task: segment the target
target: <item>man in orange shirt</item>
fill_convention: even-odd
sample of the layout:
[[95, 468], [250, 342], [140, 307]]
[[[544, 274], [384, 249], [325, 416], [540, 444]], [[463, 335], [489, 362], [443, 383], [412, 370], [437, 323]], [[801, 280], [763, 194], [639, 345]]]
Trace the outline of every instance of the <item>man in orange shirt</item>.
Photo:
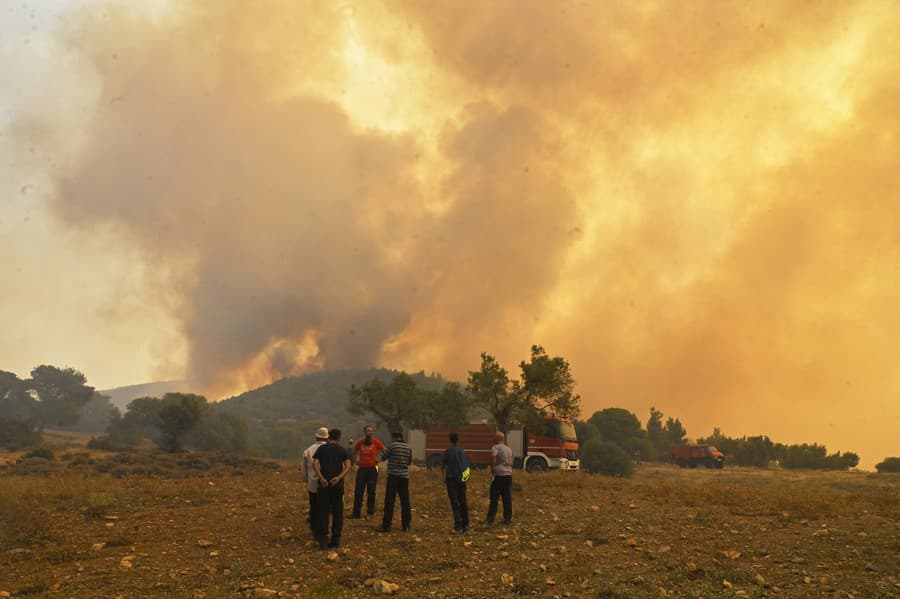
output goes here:
[[378, 475], [377, 465], [380, 460], [380, 454], [386, 453], [386, 448], [383, 443], [373, 437], [373, 428], [367, 425], [364, 429], [364, 438], [357, 441], [353, 447], [352, 456], [358, 467], [356, 476], [353, 511], [350, 517], [356, 519], [361, 517], [362, 502], [364, 491], [367, 496], [367, 513], [370, 517], [375, 513], [375, 498]]

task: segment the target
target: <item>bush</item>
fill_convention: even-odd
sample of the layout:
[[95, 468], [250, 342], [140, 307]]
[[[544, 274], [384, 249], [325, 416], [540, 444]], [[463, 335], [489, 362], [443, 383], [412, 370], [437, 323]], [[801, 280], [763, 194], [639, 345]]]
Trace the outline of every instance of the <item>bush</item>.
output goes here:
[[48, 448], [44, 447], [38, 447], [28, 452], [21, 457], [26, 458], [42, 458], [48, 460], [54, 460], [54, 455], [52, 450]]
[[37, 431], [33, 422], [4, 418], [0, 418], [0, 446], [10, 450], [14, 450], [40, 443], [42, 439], [41, 433]]
[[91, 518], [101, 518], [106, 515], [117, 503], [116, 497], [104, 492], [95, 492], [88, 495], [86, 499], [86, 504], [82, 511], [84, 512], [86, 517]]
[[595, 438], [590, 440], [581, 448], [581, 465], [587, 472], [603, 474], [613, 476], [630, 476], [633, 471], [633, 465], [629, 457], [624, 450], [614, 443], [600, 440]]
[[15, 468], [16, 474], [27, 475], [44, 475], [48, 474], [54, 470], [53, 465], [48, 459], [41, 457], [34, 457], [26, 458], [22, 457], [17, 462]]
[[886, 457], [883, 461], [875, 465], [876, 470], [880, 473], [885, 473], [900, 472], [900, 457]]

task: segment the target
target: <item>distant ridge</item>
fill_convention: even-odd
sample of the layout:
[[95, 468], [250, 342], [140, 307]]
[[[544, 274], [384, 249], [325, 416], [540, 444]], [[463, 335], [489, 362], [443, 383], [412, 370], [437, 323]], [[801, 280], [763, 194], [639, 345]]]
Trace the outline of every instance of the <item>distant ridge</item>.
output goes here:
[[155, 382], [125, 386], [106, 390], [101, 390], [98, 392], [110, 398], [111, 403], [121, 411], [124, 412], [128, 403], [135, 399], [143, 397], [162, 397], [164, 394], [172, 392], [189, 392], [186, 388], [186, 381], [180, 380]]

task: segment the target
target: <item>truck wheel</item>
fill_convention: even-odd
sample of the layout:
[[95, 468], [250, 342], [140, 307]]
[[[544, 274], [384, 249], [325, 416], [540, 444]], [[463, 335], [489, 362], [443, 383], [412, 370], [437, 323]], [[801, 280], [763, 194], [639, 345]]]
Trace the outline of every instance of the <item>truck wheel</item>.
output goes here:
[[705, 461], [705, 465], [708, 469], [712, 469], [715, 465], [715, 464], [714, 460], [710, 458]]
[[544, 472], [548, 470], [547, 462], [542, 458], [536, 457], [529, 459], [526, 463], [526, 471], [531, 472]]
[[692, 460], [688, 462], [689, 467], [693, 469], [694, 468], [696, 468], [698, 464], [694, 461]]
[[724, 465], [724, 462], [720, 461], [719, 461], [715, 463], [715, 467], [718, 469], [722, 469]]
[[428, 457], [426, 461], [426, 465], [427, 469], [432, 470], [441, 468], [442, 462], [442, 455], [435, 454]]
[[675, 462], [678, 467], [680, 468], [684, 468], [687, 466], [687, 462], [685, 460], [681, 459], [677, 459]]

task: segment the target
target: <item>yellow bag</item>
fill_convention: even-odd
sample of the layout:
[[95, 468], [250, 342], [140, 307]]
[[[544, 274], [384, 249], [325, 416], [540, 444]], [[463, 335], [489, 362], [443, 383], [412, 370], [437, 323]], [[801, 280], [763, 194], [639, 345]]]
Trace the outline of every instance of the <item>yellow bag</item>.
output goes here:
[[461, 482], [465, 483], [469, 480], [471, 472], [471, 469], [472, 468], [468, 467], [462, 472], [461, 477]]

